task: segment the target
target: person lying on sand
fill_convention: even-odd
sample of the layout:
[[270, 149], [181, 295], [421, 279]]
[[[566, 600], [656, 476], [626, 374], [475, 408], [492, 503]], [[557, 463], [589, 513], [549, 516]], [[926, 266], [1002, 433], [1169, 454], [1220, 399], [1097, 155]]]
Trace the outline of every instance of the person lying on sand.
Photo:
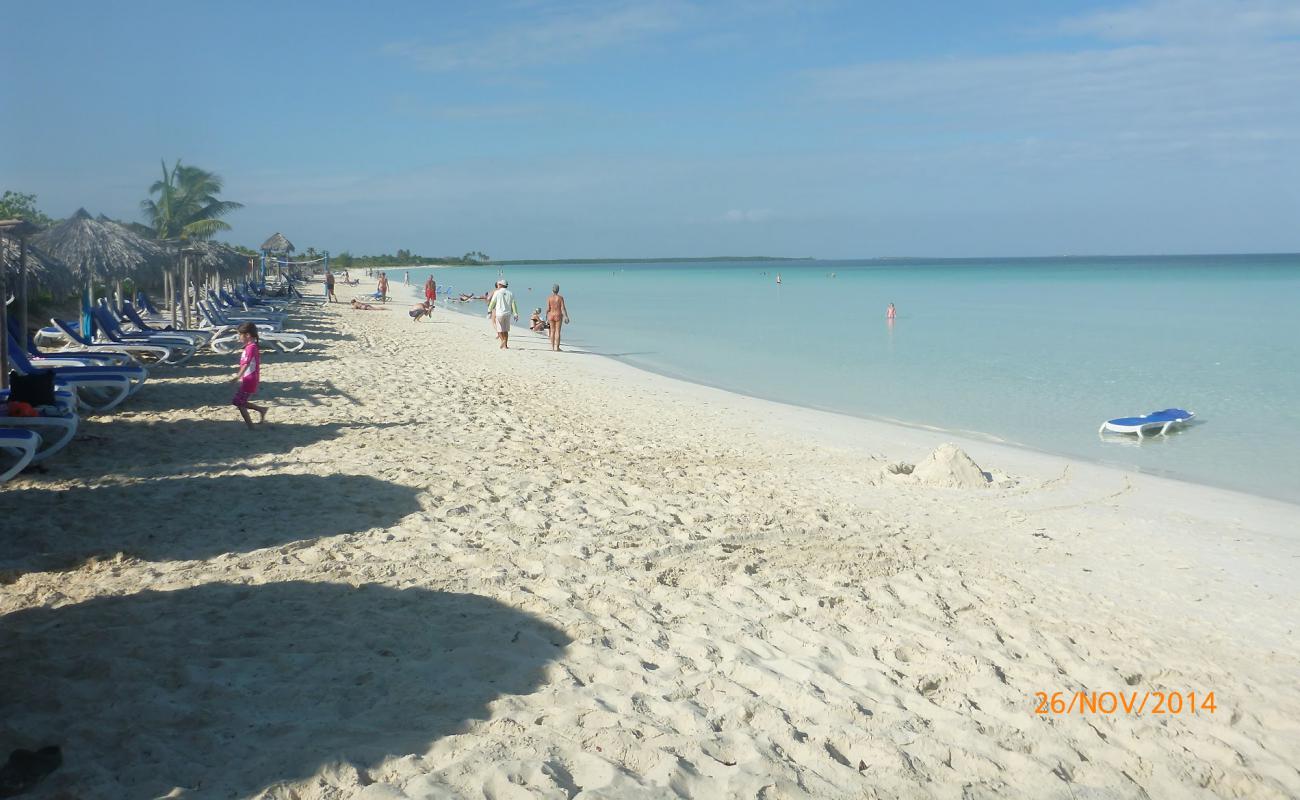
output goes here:
[[361, 302], [354, 297], [351, 301], [351, 307], [355, 310], [382, 310], [384, 309], [371, 305], [373, 304]]

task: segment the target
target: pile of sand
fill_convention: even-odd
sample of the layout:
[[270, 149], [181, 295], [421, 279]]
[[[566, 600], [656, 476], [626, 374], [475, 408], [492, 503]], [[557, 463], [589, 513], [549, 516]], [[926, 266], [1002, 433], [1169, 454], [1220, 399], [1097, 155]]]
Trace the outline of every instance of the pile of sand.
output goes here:
[[894, 481], [931, 487], [968, 489], [987, 487], [993, 479], [991, 474], [983, 470], [965, 451], [951, 443], [946, 443], [932, 451], [919, 465], [901, 462], [888, 465], [880, 475]]

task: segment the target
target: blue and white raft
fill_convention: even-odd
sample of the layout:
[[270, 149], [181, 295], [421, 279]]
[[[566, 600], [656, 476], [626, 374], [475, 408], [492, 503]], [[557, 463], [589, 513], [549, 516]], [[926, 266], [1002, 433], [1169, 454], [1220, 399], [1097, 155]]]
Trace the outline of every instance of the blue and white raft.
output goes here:
[[1110, 433], [1136, 434], [1140, 440], [1147, 434], [1158, 428], [1158, 435], [1167, 434], [1171, 427], [1183, 424], [1195, 417], [1194, 412], [1176, 408], [1169, 408], [1142, 416], [1114, 418], [1104, 422], [1099, 430], [1100, 434]]

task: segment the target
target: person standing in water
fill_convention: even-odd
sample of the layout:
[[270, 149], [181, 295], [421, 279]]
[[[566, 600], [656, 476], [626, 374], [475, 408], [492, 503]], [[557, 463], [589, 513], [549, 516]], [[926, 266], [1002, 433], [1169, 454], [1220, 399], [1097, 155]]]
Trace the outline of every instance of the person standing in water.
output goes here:
[[888, 304], [887, 313], [887, 320], [893, 322], [896, 318], [896, 310], [894, 305], [892, 302]]
[[427, 279], [424, 286], [424, 294], [426, 302], [431, 308], [436, 299], [436, 283], [431, 273]]
[[549, 324], [549, 337], [552, 350], [556, 352], [561, 351], [561, 326], [570, 322], [564, 297], [559, 292], [559, 284], [553, 284], [552, 295], [547, 298], [547, 320]]

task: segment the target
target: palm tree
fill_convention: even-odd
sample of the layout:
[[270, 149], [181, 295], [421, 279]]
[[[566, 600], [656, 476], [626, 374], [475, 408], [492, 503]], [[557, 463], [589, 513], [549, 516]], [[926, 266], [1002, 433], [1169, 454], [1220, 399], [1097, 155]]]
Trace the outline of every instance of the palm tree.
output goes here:
[[140, 205], [158, 239], [185, 238], [195, 240], [207, 240], [220, 231], [230, 230], [230, 226], [219, 218], [232, 211], [244, 207], [240, 203], [216, 199], [224, 184], [219, 176], [194, 166], [184, 166], [178, 158], [175, 165], [169, 172], [164, 159], [162, 163], [163, 177], [149, 188], [150, 195], [158, 195], [157, 199], [146, 199]]

